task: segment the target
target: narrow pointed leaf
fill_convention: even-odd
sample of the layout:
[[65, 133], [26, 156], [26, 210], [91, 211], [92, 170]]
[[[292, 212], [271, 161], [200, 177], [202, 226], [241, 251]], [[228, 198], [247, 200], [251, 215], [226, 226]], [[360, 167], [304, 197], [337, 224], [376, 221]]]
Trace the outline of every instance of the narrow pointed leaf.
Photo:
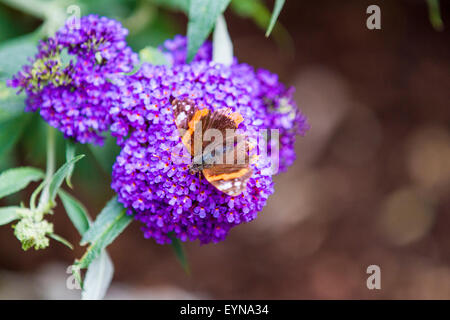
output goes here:
[[38, 181], [44, 178], [44, 173], [40, 169], [29, 167], [21, 167], [7, 170], [0, 174], [0, 198], [1, 198], [19, 191], [25, 188], [30, 182], [34, 181]]
[[62, 202], [68, 216], [72, 223], [82, 236], [89, 228], [89, 217], [87, 211], [81, 203], [76, 199], [64, 191], [60, 189], [58, 194]]
[[284, 5], [285, 1], [286, 0], [276, 0], [268, 28], [267, 29], [265, 36], [268, 37], [271, 33], [275, 25], [281, 11]]
[[[66, 162], [70, 162], [75, 156], [75, 153], [76, 145], [73, 141], [69, 140], [67, 140], [66, 145]], [[69, 167], [69, 169], [66, 178], [66, 184], [72, 189], [73, 187], [71, 182], [71, 178], [73, 173], [74, 167], [74, 163], [72, 163]]]
[[84, 155], [79, 155], [68, 162], [67, 162], [56, 171], [58, 172], [55, 173], [50, 181], [49, 192], [49, 199], [53, 202], [59, 189], [70, 170], [71, 166], [72, 165], [84, 157]]
[[174, 253], [177, 259], [180, 263], [184, 270], [187, 274], [190, 274], [190, 269], [184, 249], [183, 244], [179, 239], [173, 236], [173, 234], [169, 234], [169, 238], [170, 238], [172, 242], [171, 245], [174, 251]]
[[50, 237], [55, 240], [63, 244], [72, 250], [73, 250], [73, 246], [69, 241], [62, 237], [56, 234], [52, 233], [53, 234], [49, 234], [49, 238]]

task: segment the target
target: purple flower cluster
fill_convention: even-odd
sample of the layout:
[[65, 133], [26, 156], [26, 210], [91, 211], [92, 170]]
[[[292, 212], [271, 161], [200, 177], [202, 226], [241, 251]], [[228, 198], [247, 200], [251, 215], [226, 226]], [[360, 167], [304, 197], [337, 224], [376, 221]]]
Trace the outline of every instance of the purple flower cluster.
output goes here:
[[[167, 39], [158, 49], [164, 53], [166, 58], [170, 65], [174, 65], [185, 64], [187, 55], [187, 38], [181, 35], [177, 35], [172, 39]], [[199, 49], [193, 59], [194, 62], [199, 61], [212, 61], [212, 44], [207, 40]]]
[[229, 196], [217, 190], [203, 178], [200, 182], [199, 176], [189, 174], [188, 161], [181, 161], [173, 151], [183, 148], [178, 130], [175, 126], [171, 103], [174, 98], [190, 98], [202, 109], [216, 110], [225, 107], [240, 112], [244, 119], [239, 128], [254, 137], [262, 126], [266, 115], [263, 110], [253, 109], [251, 88], [242, 77], [236, 76], [231, 68], [203, 60], [189, 65], [176, 65], [171, 68], [144, 64], [136, 74], [120, 80], [116, 105], [110, 110], [113, 121], [111, 133], [121, 138], [122, 150], [113, 167], [112, 187], [117, 193], [120, 202], [131, 211], [136, 213], [135, 217], [146, 225], [143, 228], [145, 236], [153, 238], [159, 243], [171, 242], [167, 234], [171, 232], [182, 241], [199, 239], [201, 243], [216, 242], [223, 240], [231, 228], [241, 223], [253, 220], [262, 209], [268, 197], [273, 191], [272, 177], [266, 159], [260, 157], [259, 162], [252, 164], [254, 172], [247, 185], [246, 191], [237, 197]]
[[[279, 129], [279, 141], [272, 140], [269, 144], [269, 152], [276, 152], [272, 149], [277, 148], [279, 153], [279, 172], [285, 172], [288, 166], [292, 165], [296, 157], [294, 146], [297, 134], [304, 135], [309, 128], [305, 117], [298, 108], [293, 98], [293, 94], [295, 90], [293, 87], [286, 88], [284, 84], [280, 82], [277, 75], [264, 69], [255, 70], [252, 66], [244, 63], [240, 64], [235, 57], [231, 67], [232, 71], [236, 77], [241, 77], [244, 81], [251, 89], [250, 95], [253, 110], [264, 110], [266, 117], [262, 118], [264, 128]], [[178, 34], [173, 40], [166, 40], [164, 44], [160, 49], [164, 52], [168, 60], [175, 65], [181, 65], [185, 63], [187, 49], [187, 38]], [[210, 42], [205, 42], [202, 46], [193, 61], [212, 61], [212, 47]]]
[[186, 161], [178, 162], [176, 150], [183, 148], [179, 134], [174, 122], [171, 101], [176, 98], [190, 98], [200, 107], [215, 110], [226, 107], [238, 112], [245, 118], [239, 129], [256, 138], [260, 129], [279, 129], [279, 141], [268, 143], [269, 152], [279, 149], [279, 170], [284, 171], [295, 159], [294, 145], [296, 135], [304, 133], [308, 128], [305, 117], [300, 113], [292, 97], [293, 90], [280, 83], [277, 76], [264, 69], [257, 70], [246, 64], [239, 64], [236, 59], [230, 68], [211, 62], [212, 48], [209, 42], [203, 45], [190, 65], [185, 64], [186, 54], [186, 38], [178, 35], [172, 40], [167, 40], [160, 48], [173, 67], [145, 65], [135, 75], [118, 80], [117, 100], [110, 113], [113, 120], [111, 131], [123, 148], [114, 166], [112, 187], [117, 193], [120, 201], [145, 225], [143, 229], [146, 237], [153, 238], [159, 243], [169, 243], [169, 232], [183, 241], [199, 239], [201, 243], [216, 242], [223, 240], [233, 226], [253, 220], [262, 209], [269, 195], [273, 192], [272, 173], [268, 159], [263, 157], [252, 167], [254, 172], [247, 185], [246, 191], [237, 197], [231, 197], [217, 190], [204, 179], [200, 180], [197, 175], [191, 175]]
[[130, 72], [138, 61], [138, 56], [126, 45], [125, 38], [128, 32], [116, 20], [90, 15], [80, 18], [80, 28], [74, 27], [72, 23], [68, 23], [64, 26], [52, 37], [40, 42], [37, 53], [30, 65], [24, 66], [22, 70], [9, 81], [8, 85], [25, 91], [27, 95], [26, 107], [27, 111], [36, 111], [40, 109], [41, 116], [51, 125], [63, 132], [66, 137], [72, 137], [82, 143], [92, 143], [101, 144], [103, 140], [101, 133], [108, 130], [110, 125], [109, 110], [113, 101], [114, 93], [117, 88], [110, 80], [125, 72]]
[[219, 191], [204, 178], [189, 173], [190, 155], [179, 156], [180, 149], [186, 151], [175, 124], [171, 102], [175, 99], [190, 98], [200, 109], [207, 108], [212, 111], [226, 107], [240, 113], [244, 120], [239, 126], [240, 131], [256, 141], [262, 129], [279, 129], [279, 142], [268, 141], [269, 154], [279, 148], [279, 170], [284, 171], [295, 159], [294, 145], [296, 135], [304, 133], [308, 128], [305, 117], [301, 114], [293, 100], [293, 88], [286, 88], [275, 75], [264, 69], [257, 70], [246, 64], [239, 64], [236, 59], [230, 67], [212, 62], [212, 46], [208, 41], [201, 47], [191, 64], [185, 64], [187, 39], [181, 35], [166, 41], [160, 48], [172, 67], [156, 66], [144, 63], [135, 74], [126, 75], [138, 62], [138, 57], [125, 43], [127, 32], [118, 21], [92, 15], [81, 18], [79, 29], [74, 29], [71, 23], [64, 26], [52, 37], [40, 42], [37, 53], [30, 65], [25, 66], [7, 85], [27, 92], [27, 111], [40, 111], [41, 116], [50, 124], [81, 143], [102, 143], [101, 133], [108, 130], [115, 136], [122, 149], [113, 167], [111, 187], [117, 192], [119, 201], [143, 224], [144, 235], [162, 244], [171, 242], [169, 234], [181, 239], [205, 243], [223, 241], [232, 227], [253, 220], [262, 209], [273, 190], [271, 161], [264, 153], [251, 162], [253, 173], [244, 192], [238, 196], [233, 197]]

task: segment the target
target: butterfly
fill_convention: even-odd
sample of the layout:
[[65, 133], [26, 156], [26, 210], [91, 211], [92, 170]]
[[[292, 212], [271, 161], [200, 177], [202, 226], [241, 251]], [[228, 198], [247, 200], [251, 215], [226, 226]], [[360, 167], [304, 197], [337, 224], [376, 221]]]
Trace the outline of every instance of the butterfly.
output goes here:
[[229, 108], [222, 108], [213, 112], [207, 108], [199, 109], [191, 99], [179, 99], [175, 98], [172, 102], [174, 118], [183, 144], [191, 156], [191, 163], [189, 169], [191, 174], [202, 173], [208, 182], [221, 192], [231, 196], [238, 196], [246, 189], [247, 183], [253, 172], [249, 162], [249, 143], [243, 134], [237, 134], [236, 130], [243, 119], [239, 112], [234, 112]]

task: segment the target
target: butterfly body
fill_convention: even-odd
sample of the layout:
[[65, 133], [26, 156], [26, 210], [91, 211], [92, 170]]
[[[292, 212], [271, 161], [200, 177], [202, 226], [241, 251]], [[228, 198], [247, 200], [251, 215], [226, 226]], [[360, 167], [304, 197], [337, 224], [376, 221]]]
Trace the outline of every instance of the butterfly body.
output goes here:
[[233, 112], [228, 108], [223, 108], [212, 112], [208, 109], [200, 109], [189, 99], [176, 99], [172, 101], [175, 123], [180, 133], [182, 142], [191, 155], [192, 160], [189, 169], [190, 174], [202, 173], [208, 182], [220, 191], [232, 196], [236, 196], [245, 191], [248, 180], [252, 174], [252, 170], [249, 164], [249, 158], [248, 154], [249, 148], [248, 142], [244, 135], [235, 133], [239, 123], [243, 121], [242, 117], [239, 113]]

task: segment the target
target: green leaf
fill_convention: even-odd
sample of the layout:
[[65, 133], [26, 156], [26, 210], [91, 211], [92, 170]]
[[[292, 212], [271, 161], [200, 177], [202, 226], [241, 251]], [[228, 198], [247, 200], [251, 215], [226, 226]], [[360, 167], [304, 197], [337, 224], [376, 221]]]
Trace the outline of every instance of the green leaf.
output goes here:
[[[70, 162], [75, 156], [75, 152], [76, 146], [75, 142], [69, 139], [67, 139], [66, 142], [66, 162]], [[66, 177], [66, 184], [72, 189], [73, 187], [71, 182], [71, 178], [73, 173], [74, 168], [74, 164], [72, 164], [69, 166], [69, 170]]]
[[4, 120], [0, 120], [0, 158], [4, 156], [9, 150], [13, 148], [16, 143], [19, 139], [31, 118], [31, 114], [22, 114], [18, 116]]
[[435, 30], [440, 31], [444, 30], [444, 25], [442, 19], [440, 11], [440, 5], [439, 0], [427, 0], [428, 7], [429, 11], [429, 18], [430, 22]]
[[56, 234], [52, 233], [48, 235], [51, 238], [63, 244], [72, 250], [73, 250], [73, 246], [69, 241], [62, 237]]
[[30, 167], [21, 167], [7, 170], [0, 175], [0, 198], [1, 198], [19, 191], [25, 188], [29, 183], [33, 181], [37, 181], [43, 179], [44, 173], [39, 169], [34, 168]]
[[[271, 13], [262, 0], [233, 0], [231, 3], [231, 7], [234, 12], [238, 15], [244, 18], [251, 18], [256, 25], [263, 30], [267, 30], [271, 17]], [[288, 53], [293, 53], [293, 42], [292, 37], [283, 25], [279, 21], [274, 28], [271, 34], [276, 42]]]
[[183, 246], [183, 243], [171, 233], [168, 234], [168, 235], [172, 242], [171, 245], [174, 251], [176, 257], [182, 266], [184, 270], [187, 274], [190, 274], [190, 269], [189, 264], [187, 260]]
[[268, 38], [273, 29], [280, 13], [284, 5], [285, 1], [286, 0], [276, 0], [275, 3], [273, 12], [271, 17], [270, 22], [265, 35]]
[[228, 66], [232, 64], [233, 60], [233, 47], [227, 28], [225, 19], [223, 15], [219, 15], [216, 22], [213, 35], [213, 61], [224, 64]]
[[21, 207], [11, 206], [9, 207], [0, 208], [0, 225], [5, 225], [11, 222], [20, 218], [20, 216], [17, 210], [18, 209]]
[[107, 253], [106, 250], [102, 250], [100, 254], [88, 267], [84, 281], [82, 295], [82, 300], [98, 300], [103, 299], [111, 282], [113, 277], [114, 269], [111, 259]]
[[89, 266], [91, 262], [99, 256], [101, 251], [109, 245], [132, 221], [132, 216], [126, 215], [126, 209], [118, 202], [115, 196], [105, 207], [101, 212], [94, 223], [91, 226], [84, 234], [81, 242], [82, 246], [84, 244], [91, 243], [83, 257], [76, 264], [81, 268], [85, 268]]
[[189, 10], [189, 19], [187, 31], [188, 42], [187, 63], [190, 63], [198, 50], [207, 38], [211, 31], [219, 15], [223, 13], [231, 0], [191, 0]]
[[52, 177], [49, 184], [49, 188], [48, 199], [52, 202], [54, 202], [54, 200], [59, 189], [70, 170], [71, 166], [78, 161], [84, 157], [84, 155], [79, 155], [68, 162], [67, 162], [57, 170], [57, 171]]
[[116, 219], [125, 210], [122, 204], [117, 201], [117, 197], [113, 197], [106, 205], [99, 214], [96, 218], [96, 220], [84, 234], [80, 243], [81, 245], [85, 245], [90, 242], [91, 243], [94, 241], [104, 233]]
[[[82, 300], [93, 300], [102, 299], [106, 293], [112, 279], [114, 271], [113, 263], [106, 250], [102, 249], [98, 257], [94, 259], [88, 268], [84, 282], [82, 280], [80, 270], [80, 268], [77, 264], [72, 270], [76, 280], [81, 286], [83, 288], [82, 295]], [[81, 236], [89, 229], [90, 219], [87, 211], [80, 202], [62, 190], [60, 190], [59, 195], [68, 214], [72, 222], [80, 234]]]
[[0, 45], [0, 79], [11, 78], [15, 74], [21, 69], [23, 65], [27, 63], [29, 57], [33, 57], [37, 51], [37, 42], [39, 34], [38, 32], [33, 32], [33, 33], [23, 36], [7, 41]]
[[169, 65], [169, 63], [166, 58], [164, 54], [159, 50], [156, 48], [149, 46], [146, 47], [139, 51], [139, 55], [141, 62], [146, 62], [155, 65]]
[[25, 98], [24, 94], [17, 95], [14, 89], [7, 87], [5, 82], [0, 81], [0, 122], [11, 118], [16, 117], [24, 112], [24, 108], [25, 106], [24, 102]]
[[61, 189], [60, 188], [58, 194], [62, 202], [68, 216], [72, 223], [82, 236], [89, 228], [90, 223], [89, 218], [87, 211], [81, 203], [76, 199]]

